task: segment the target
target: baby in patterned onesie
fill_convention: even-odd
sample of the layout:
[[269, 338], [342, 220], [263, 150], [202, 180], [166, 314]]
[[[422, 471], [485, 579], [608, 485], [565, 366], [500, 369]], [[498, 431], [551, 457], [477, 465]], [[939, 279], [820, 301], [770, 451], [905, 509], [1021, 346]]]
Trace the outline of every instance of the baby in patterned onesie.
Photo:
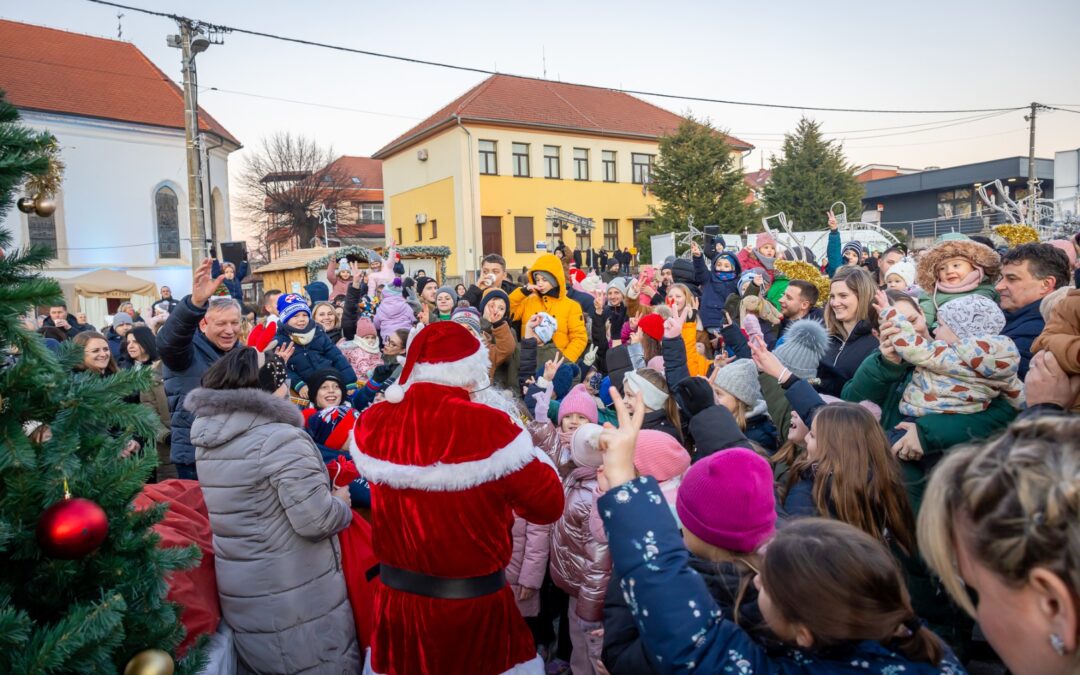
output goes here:
[[1000, 334], [1005, 324], [1005, 318], [999, 307], [990, 299], [977, 295], [964, 296], [951, 300], [940, 307], [938, 314], [938, 327], [931, 342], [916, 332], [911, 320], [890, 304], [884, 292], [878, 292], [876, 304], [882, 324], [890, 321], [901, 330], [891, 341], [899, 357], [916, 367], [899, 406], [901, 413], [911, 418], [937, 413], [952, 414], [967, 414], [985, 411], [995, 397], [1004, 396], [1013, 407], [1020, 409], [1024, 403], [1023, 385], [1017, 375], [1020, 355], [1012, 339]]

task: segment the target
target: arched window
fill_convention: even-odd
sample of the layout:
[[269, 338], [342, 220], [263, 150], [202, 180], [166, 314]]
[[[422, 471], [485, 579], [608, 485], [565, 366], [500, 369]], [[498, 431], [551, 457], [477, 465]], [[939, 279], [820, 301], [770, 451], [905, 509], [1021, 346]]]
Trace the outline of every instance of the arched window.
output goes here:
[[181, 258], [178, 207], [178, 198], [174, 190], [166, 186], [161, 186], [155, 194], [155, 206], [159, 254], [159, 258]]

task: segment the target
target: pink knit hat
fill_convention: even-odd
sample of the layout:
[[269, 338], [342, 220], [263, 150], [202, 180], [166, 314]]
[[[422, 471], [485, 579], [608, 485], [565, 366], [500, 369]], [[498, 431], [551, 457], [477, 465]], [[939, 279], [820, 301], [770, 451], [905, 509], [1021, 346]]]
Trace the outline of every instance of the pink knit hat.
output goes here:
[[363, 337], [378, 336], [374, 325], [370, 318], [362, 317], [357, 321], [355, 333], [356, 337]]
[[732, 448], [709, 455], [692, 466], [683, 479], [677, 499], [677, 514], [683, 526], [704, 542], [728, 551], [746, 553], [755, 551], [774, 534], [776, 517], [773, 474], [768, 461], [752, 451], [744, 448]]
[[650, 359], [647, 363], [647, 368], [653, 369], [662, 374], [665, 373], [665, 365], [664, 360], [662, 355], [657, 355]]
[[759, 250], [762, 246], [772, 244], [775, 249], [776, 242], [772, 235], [768, 231], [762, 232], [756, 235], [754, 248]]
[[558, 420], [560, 424], [565, 416], [572, 413], [582, 414], [590, 423], [597, 423], [598, 417], [598, 412], [596, 404], [592, 397], [588, 392], [584, 384], [578, 384], [570, 390], [560, 403], [558, 414]]
[[661, 483], [683, 475], [690, 467], [691, 459], [687, 451], [669, 434], [655, 430], [643, 430], [639, 432], [634, 454], [634, 465], [640, 475], [651, 476]]

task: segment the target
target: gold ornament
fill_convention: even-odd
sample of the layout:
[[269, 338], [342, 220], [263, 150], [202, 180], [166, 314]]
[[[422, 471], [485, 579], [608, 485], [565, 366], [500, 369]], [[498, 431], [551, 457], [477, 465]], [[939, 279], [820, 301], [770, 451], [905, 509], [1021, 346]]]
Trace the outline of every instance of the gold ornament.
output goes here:
[[775, 267], [782, 272], [791, 280], [797, 279], [814, 284], [819, 292], [817, 306], [823, 306], [829, 295], [831, 282], [829, 278], [823, 274], [811, 263], [799, 260], [776, 260]]
[[124, 675], [174, 675], [174, 661], [167, 651], [159, 649], [147, 649], [135, 655], [127, 664], [124, 670]]
[[54, 199], [37, 195], [34, 200], [34, 212], [39, 216], [44, 218], [53, 214], [57, 207]]
[[16, 205], [19, 211], [26, 214], [34, 213], [34, 199], [31, 197], [23, 197], [18, 200]]
[[1011, 248], [1027, 243], [1037, 243], [1040, 241], [1038, 233], [1036, 229], [1026, 224], [1008, 224], [995, 226], [992, 230], [1003, 238]]

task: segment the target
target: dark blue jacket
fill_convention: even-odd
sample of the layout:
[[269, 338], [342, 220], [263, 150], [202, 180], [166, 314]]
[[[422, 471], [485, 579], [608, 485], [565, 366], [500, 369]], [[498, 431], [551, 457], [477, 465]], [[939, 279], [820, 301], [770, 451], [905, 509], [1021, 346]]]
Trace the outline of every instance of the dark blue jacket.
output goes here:
[[668, 672], [784, 674], [808, 673], [881, 674], [902, 672], [906, 675], [918, 675], [944, 672], [962, 673], [966, 672], [949, 650], [940, 667], [910, 661], [874, 641], [864, 641], [831, 650], [827, 656], [790, 649], [780, 652], [769, 650], [732, 621], [712, 597], [704, 580], [690, 565], [690, 556], [657, 482], [649, 476], [612, 488], [599, 499], [598, 507], [607, 532], [614, 571], [622, 580], [620, 584], [647, 649]]
[[171, 426], [172, 432], [170, 458], [175, 463], [192, 465], [195, 461], [195, 451], [190, 439], [190, 429], [195, 416], [183, 407], [183, 400], [187, 393], [200, 386], [201, 376], [225, 353], [211, 343], [198, 326], [206, 310], [193, 306], [189, 294], [177, 305], [157, 334], [156, 341], [163, 366], [164, 385], [171, 414]]
[[1031, 350], [1032, 343], [1044, 329], [1045, 323], [1040, 310], [1041, 299], [1017, 310], [1004, 312], [1006, 323], [1002, 334], [1012, 339], [1020, 354], [1020, 363], [1018, 371], [1018, 376], [1022, 381], [1027, 373], [1032, 355]]
[[[339, 457], [351, 459], [350, 453], [346, 450], [338, 451], [324, 445], [330, 435], [334, 431], [336, 424], [322, 420], [316, 413], [308, 419], [305, 425], [306, 430], [316, 444], [324, 463], [328, 464], [335, 461]], [[371, 499], [370, 486], [366, 478], [361, 476], [349, 483], [350, 500], [354, 508], [371, 508]]]
[[[235, 299], [242, 304], [243, 302], [242, 280], [249, 275], [249, 267], [247, 261], [243, 261], [237, 266], [233, 280], [225, 279], [222, 282], [228, 290], [230, 295]], [[219, 276], [223, 273], [221, 264], [217, 259], [213, 259], [211, 274], [215, 277]]]
[[[114, 328], [110, 326], [105, 334], [110, 350], [114, 359], [119, 363], [123, 360], [127, 349], [123, 349], [124, 337], [117, 334]], [[69, 337], [72, 335], [69, 332]]]
[[818, 377], [821, 383], [817, 388], [819, 392], [839, 397], [846, 382], [850, 380], [863, 362], [875, 351], [879, 348], [879, 339], [872, 333], [873, 327], [869, 320], [861, 320], [855, 326], [847, 338], [843, 339], [836, 335], [831, 335], [828, 348], [818, 367]]
[[737, 280], [741, 272], [741, 268], [734, 254], [725, 252], [717, 255], [726, 257], [732, 262], [734, 269], [734, 277], [730, 280], [723, 281], [716, 278], [715, 270], [715, 258], [711, 264], [714, 269], [710, 269], [706, 264], [704, 255], [693, 257], [695, 281], [701, 288], [702, 293], [700, 305], [700, 315], [704, 329], [721, 328], [724, 323], [724, 305], [729, 295], [738, 292]]
[[[295, 352], [286, 365], [289, 375], [290, 385], [297, 392], [317, 371], [330, 368], [336, 370], [347, 385], [355, 384], [357, 380], [356, 374], [346, 358], [331, 340], [320, 325], [310, 321], [309, 326], [313, 326], [315, 330], [314, 338], [306, 345], [294, 344]], [[287, 344], [292, 340], [285, 328], [285, 323], [279, 324], [276, 338], [279, 344]], [[308, 394], [314, 396], [315, 391]]]

